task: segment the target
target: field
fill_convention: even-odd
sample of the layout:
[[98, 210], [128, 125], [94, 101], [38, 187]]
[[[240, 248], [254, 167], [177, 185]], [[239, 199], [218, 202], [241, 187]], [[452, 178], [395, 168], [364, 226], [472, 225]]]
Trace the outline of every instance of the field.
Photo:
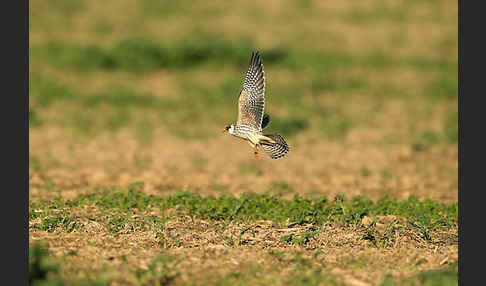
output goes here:
[[[31, 0], [29, 15], [30, 32], [29, 95], [29, 278], [32, 285], [449, 285], [457, 285], [458, 235], [458, 159], [457, 3], [443, 0], [285, 1], [157, 1]], [[253, 50], [260, 50], [266, 74], [266, 112], [272, 117], [267, 131], [283, 134], [292, 149], [284, 159], [272, 160], [262, 154], [256, 157], [247, 143], [222, 133], [223, 128], [236, 120], [237, 98]]]

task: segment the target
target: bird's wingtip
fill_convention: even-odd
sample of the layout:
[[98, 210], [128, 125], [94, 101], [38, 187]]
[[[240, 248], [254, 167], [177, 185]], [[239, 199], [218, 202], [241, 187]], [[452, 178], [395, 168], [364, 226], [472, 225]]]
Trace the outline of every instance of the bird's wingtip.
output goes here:
[[259, 50], [256, 50], [252, 51], [250, 62], [254, 64], [259, 64], [257, 63], [261, 62], [260, 56], [260, 52]]

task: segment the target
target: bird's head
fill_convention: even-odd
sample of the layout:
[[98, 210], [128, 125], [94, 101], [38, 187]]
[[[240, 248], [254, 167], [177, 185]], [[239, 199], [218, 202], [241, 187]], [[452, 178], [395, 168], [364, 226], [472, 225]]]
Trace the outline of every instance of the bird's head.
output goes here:
[[229, 134], [233, 134], [234, 132], [234, 124], [230, 124], [232, 125], [228, 125], [223, 129], [223, 133], [226, 132], [231, 133]]

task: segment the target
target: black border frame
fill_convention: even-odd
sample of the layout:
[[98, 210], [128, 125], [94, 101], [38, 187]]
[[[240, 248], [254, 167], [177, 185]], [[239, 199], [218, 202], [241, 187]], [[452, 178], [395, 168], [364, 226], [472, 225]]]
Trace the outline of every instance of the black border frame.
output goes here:
[[1, 10], [3, 14], [2, 21], [2, 66], [3, 70], [2, 91], [2, 98], [8, 103], [3, 105], [2, 121], [4, 127], [2, 139], [4, 156], [2, 161], [4, 169], [2, 178], [8, 183], [2, 188], [6, 208], [2, 208], [3, 216], [3, 249], [6, 250], [3, 254], [5, 265], [3, 269], [2, 284], [9, 285], [29, 285], [29, 237], [28, 222], [29, 188], [29, 125], [28, 121], [29, 87], [28, 83], [29, 71], [29, 1], [11, 1], [4, 4]]
[[[482, 105], [480, 104], [479, 99], [484, 96], [484, 87], [480, 84], [484, 82], [484, 73], [481, 69], [484, 61], [478, 55], [484, 53], [486, 45], [482, 43], [484, 33], [474, 33], [476, 28], [484, 27], [479, 20], [485, 17], [483, 10], [478, 7], [473, 10], [471, 5], [477, 1], [458, 1], [458, 136], [458, 211], [459, 240], [458, 263], [459, 280], [457, 285], [481, 285], [484, 279], [480, 276], [484, 264], [480, 259], [483, 238], [481, 232], [484, 222], [478, 221], [484, 218], [482, 200], [478, 197], [472, 200], [472, 197], [481, 194], [484, 183], [479, 180], [484, 175], [481, 160], [484, 156], [476, 152], [485, 146], [485, 140], [481, 138], [484, 128], [475, 128], [477, 136], [466, 141], [464, 135], [466, 127], [472, 131], [476, 124], [485, 122], [480, 119]], [[465, 158], [472, 162], [472, 159], [476, 159], [476, 167], [471, 166], [465, 171]], [[466, 44], [464, 33], [468, 34], [469, 44]], [[466, 11], [464, 3], [468, 3], [470, 8]], [[477, 260], [473, 258], [474, 254], [478, 255]], [[472, 234], [475, 228], [477, 235]], [[464, 100], [466, 93], [468, 101]], [[469, 230], [469, 235], [465, 234]]]

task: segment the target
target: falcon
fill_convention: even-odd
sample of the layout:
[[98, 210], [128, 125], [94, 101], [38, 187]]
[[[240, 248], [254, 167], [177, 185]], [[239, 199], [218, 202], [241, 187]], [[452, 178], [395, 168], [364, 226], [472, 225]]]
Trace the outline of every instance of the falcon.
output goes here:
[[256, 157], [258, 153], [258, 148], [262, 148], [268, 156], [273, 159], [277, 159], [283, 157], [288, 153], [290, 149], [283, 137], [278, 134], [263, 134], [263, 129], [270, 123], [270, 115], [264, 114], [265, 98], [265, 77], [262, 63], [259, 52], [252, 52], [248, 70], [241, 90], [238, 99], [238, 113], [237, 122], [226, 126], [223, 131], [248, 142], [252, 148]]

